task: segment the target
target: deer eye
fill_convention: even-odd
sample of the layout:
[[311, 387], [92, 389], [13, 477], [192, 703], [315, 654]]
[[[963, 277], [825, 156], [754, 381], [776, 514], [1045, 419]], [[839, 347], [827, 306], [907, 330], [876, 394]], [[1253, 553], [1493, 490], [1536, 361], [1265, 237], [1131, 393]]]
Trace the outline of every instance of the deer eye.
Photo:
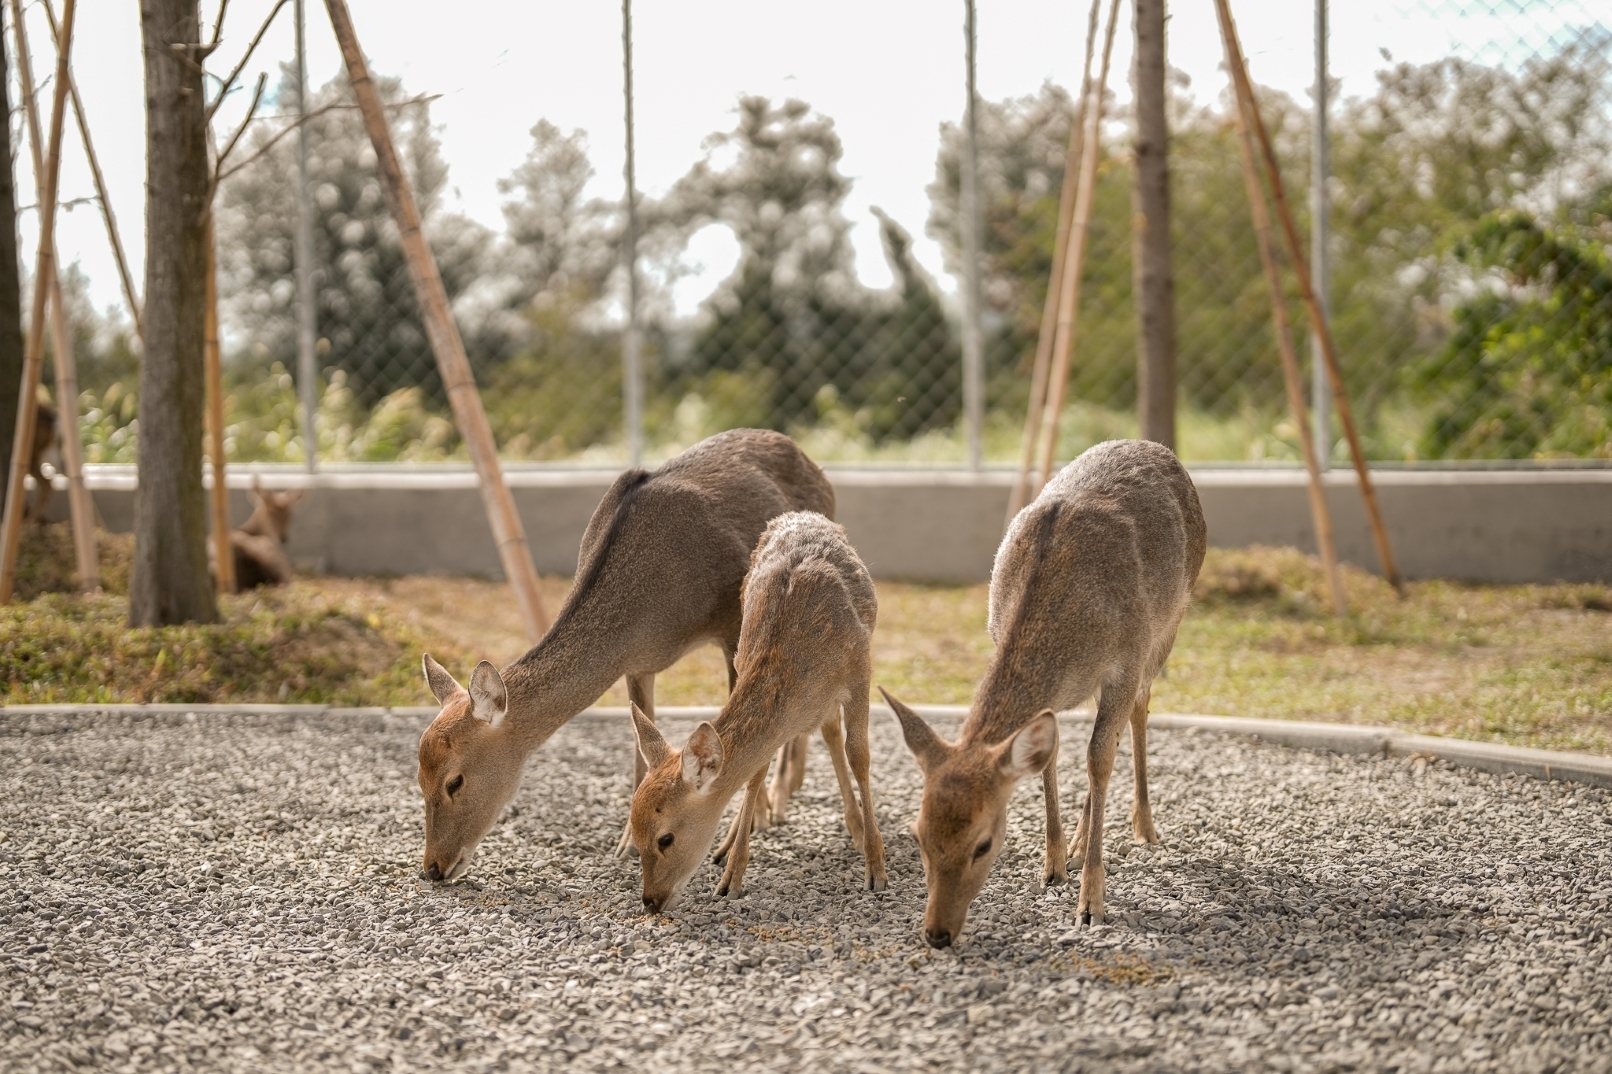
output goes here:
[[657, 844], [660, 850], [664, 851], [672, 845], [675, 837], [673, 833], [668, 832], [659, 837]]
[[991, 848], [992, 840], [988, 837], [976, 847], [973, 856], [976, 861], [988, 853]]
[[464, 781], [463, 774], [456, 776], [447, 783], [446, 788], [447, 794], [451, 797], [462, 788]]

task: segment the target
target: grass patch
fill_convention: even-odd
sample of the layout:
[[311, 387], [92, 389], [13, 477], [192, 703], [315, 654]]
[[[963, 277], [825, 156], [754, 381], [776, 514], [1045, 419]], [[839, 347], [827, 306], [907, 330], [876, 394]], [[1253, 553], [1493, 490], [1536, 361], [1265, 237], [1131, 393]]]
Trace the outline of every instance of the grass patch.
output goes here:
[[[1330, 616], [1318, 562], [1291, 549], [1212, 550], [1165, 674], [1154, 687], [1154, 710], [1358, 722], [1474, 739], [1612, 754], [1612, 587], [1601, 585], [1479, 586], [1440, 582], [1410, 583], [1404, 600], [1371, 574], [1344, 568], [1350, 615]], [[430, 651], [463, 681], [478, 658], [507, 664], [528, 648], [517, 609], [506, 586], [467, 578], [299, 579], [287, 587], [222, 598], [220, 624], [128, 630], [126, 598], [115, 592], [89, 596], [37, 590], [71, 588], [71, 547], [63, 528], [32, 535], [22, 554], [39, 595], [0, 609], [0, 696], [6, 703], [276, 701], [364, 705], [431, 704], [419, 672], [420, 653]], [[987, 586], [934, 586], [883, 582], [874, 644], [875, 682], [913, 702], [969, 702], [993, 650], [985, 630]], [[657, 678], [660, 704], [719, 704], [725, 699], [725, 668], [717, 650], [704, 646]], [[113, 589], [127, 584], [127, 538], [103, 542], [103, 573]], [[562, 601], [568, 580], [541, 579], [551, 611]], [[625, 705], [625, 687], [618, 683], [600, 703]]]

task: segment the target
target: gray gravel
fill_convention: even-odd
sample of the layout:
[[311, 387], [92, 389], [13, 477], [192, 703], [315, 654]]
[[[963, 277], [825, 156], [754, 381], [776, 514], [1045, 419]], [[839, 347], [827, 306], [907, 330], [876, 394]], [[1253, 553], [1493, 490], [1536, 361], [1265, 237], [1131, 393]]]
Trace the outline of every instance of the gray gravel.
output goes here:
[[[874, 748], [892, 884], [886, 895], [859, 891], [862, 865], [841, 826], [831, 772], [819, 745], [789, 826], [757, 835], [745, 899], [722, 903], [703, 893], [717, 875], [710, 866], [672, 917], [642, 916], [635, 863], [609, 856], [625, 816], [630, 736], [622, 723], [584, 717], [544, 748], [509, 816], [484, 843], [468, 881], [442, 888], [416, 878], [422, 819], [412, 776], [418, 721], [396, 717], [0, 714], [0, 768], [12, 775], [0, 829], [0, 988], [0, 1069], [226, 1069], [230, 1070], [460, 1068], [476, 1070], [583, 1069], [836, 1069], [1610, 1071], [1612, 814], [1605, 792], [1459, 771], [1434, 763], [1314, 754], [1180, 730], [1153, 735], [1152, 770], [1163, 848], [1130, 848], [1126, 778], [1111, 811], [1110, 926], [1076, 930], [1071, 887], [1040, 893], [1040, 785], [1020, 787], [1010, 842], [958, 948], [936, 953], [921, 944], [922, 871], [906, 825], [916, 805], [918, 778], [889, 720], [876, 720]], [[1064, 741], [1068, 816], [1077, 790], [1071, 727]]]

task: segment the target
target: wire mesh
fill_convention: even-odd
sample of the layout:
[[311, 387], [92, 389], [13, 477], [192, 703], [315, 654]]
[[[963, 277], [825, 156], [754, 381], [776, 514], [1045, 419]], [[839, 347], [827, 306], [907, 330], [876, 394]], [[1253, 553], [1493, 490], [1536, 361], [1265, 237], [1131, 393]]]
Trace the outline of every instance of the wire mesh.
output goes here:
[[[1612, 22], [1591, 2], [1430, 0], [1382, 33], [1414, 25], [1445, 36], [1414, 61], [1393, 58], [1397, 40], [1379, 39], [1374, 85], [1349, 84], [1331, 111], [1332, 327], [1368, 455], [1375, 460], [1612, 459]], [[961, 330], [955, 288], [919, 263], [911, 234], [882, 213], [878, 222], [893, 286], [867, 287], [853, 270], [840, 140], [831, 119], [801, 102], [742, 97], [735, 121], [665, 194], [641, 202], [646, 439], [652, 457], [722, 428], [753, 424], [793, 432], [821, 459], [963, 460]], [[509, 200], [501, 234], [446, 208], [447, 170], [430, 123], [430, 101], [385, 84], [394, 126], [500, 447], [508, 459], [622, 459], [620, 199], [590, 197], [586, 139], [539, 122], [528, 161], [500, 185]], [[369, 148], [340, 78], [310, 99], [321, 403], [318, 456], [326, 461], [451, 458], [459, 449]], [[1190, 86], [1177, 76], [1170, 87], [1172, 230], [1178, 335], [1179, 449], [1188, 460], [1298, 459], [1247, 207], [1227, 89]], [[1073, 100], [1051, 82], [1031, 97], [979, 102], [987, 458], [1015, 459], [1048, 274]], [[221, 193], [219, 223], [233, 456], [244, 459], [303, 458], [295, 396], [294, 141], [265, 128]], [[1085, 284], [1060, 457], [1108, 436], [1135, 434], [1136, 328], [1131, 292], [1129, 111], [1119, 87], [1104, 129]], [[1302, 234], [1308, 236], [1310, 102], [1266, 85], [1257, 90]], [[688, 314], [666, 298], [692, 236], [713, 223], [727, 227], [739, 247], [735, 268]], [[958, 272], [959, 123], [942, 129], [926, 229]], [[1371, 35], [1356, 27], [1332, 46], [1334, 59]], [[1293, 292], [1290, 321], [1307, 323]]]

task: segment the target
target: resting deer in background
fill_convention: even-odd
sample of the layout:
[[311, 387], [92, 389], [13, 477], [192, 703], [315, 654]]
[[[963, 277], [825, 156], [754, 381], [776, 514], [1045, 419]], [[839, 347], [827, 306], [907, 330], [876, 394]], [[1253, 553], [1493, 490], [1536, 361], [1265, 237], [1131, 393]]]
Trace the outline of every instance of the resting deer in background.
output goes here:
[[[229, 537], [237, 588], [243, 590], [263, 585], [279, 585], [288, 583], [295, 573], [283, 547], [288, 543], [292, 507], [303, 497], [303, 489], [281, 493], [265, 490], [259, 478], [254, 476], [251, 493], [256, 503], [253, 513], [243, 525], [230, 531]], [[209, 559], [213, 561], [217, 551], [209, 544]], [[211, 568], [216, 577], [216, 565]]]
[[[946, 947], [961, 933], [970, 906], [1003, 846], [1008, 799], [1017, 780], [1041, 772], [1047, 818], [1046, 883], [1066, 882], [1068, 859], [1082, 863], [1077, 912], [1085, 924], [1103, 923], [1105, 894], [1101, 844], [1106, 796], [1121, 727], [1130, 722], [1135, 780], [1133, 828], [1137, 840], [1157, 842], [1147, 794], [1145, 749], [1149, 688], [1169, 655], [1206, 550], [1206, 527], [1192, 480], [1170, 450], [1153, 442], [1129, 440], [1097, 444], [1063, 469], [1011, 523], [995, 559], [989, 598], [989, 631], [997, 646], [957, 743], [945, 743], [917, 714], [885, 693], [924, 775], [924, 791], [915, 828], [927, 878], [924, 936], [933, 947]], [[1100, 698], [1088, 753], [1089, 790], [1075, 839], [1064, 852], [1056, 783], [1058, 732], [1055, 714], [1095, 695]]]
[[[725, 655], [732, 690], [741, 618], [740, 593], [753, 549], [770, 520], [791, 511], [810, 510], [832, 516], [835, 495], [826, 476], [786, 435], [764, 430], [732, 430], [699, 442], [652, 473], [633, 468], [621, 474], [595, 511], [583, 536], [573, 586], [548, 633], [527, 653], [501, 673], [485, 660], [477, 665], [466, 691], [428, 655], [423, 658], [426, 679], [442, 709], [420, 739], [418, 777], [427, 810], [423, 873], [430, 879], [457, 879], [468, 870], [475, 849], [515, 793], [524, 761], [541, 744], [625, 675], [631, 703], [653, 721], [655, 675], [701, 644], [716, 643]], [[644, 778], [644, 760], [636, 756], [634, 787]], [[632, 845], [625, 828], [616, 853]]]
[[35, 498], [31, 505], [24, 499], [23, 517], [43, 524], [46, 520], [46, 510], [54, 490], [52, 480], [42, 471], [45, 454], [57, 443], [59, 428], [58, 413], [54, 406], [42, 400], [37, 400], [36, 405], [34, 436], [29, 457], [27, 472], [34, 480], [36, 488]]
[[[773, 519], [756, 548], [743, 590], [743, 622], [735, 662], [739, 674], [728, 701], [714, 721], [700, 723], [681, 750], [671, 749], [652, 721], [633, 709], [638, 749], [650, 769], [633, 797], [629, 828], [640, 855], [644, 906], [650, 913], [669, 908], [711, 845], [727, 802], [744, 787], [734, 841], [715, 894], [738, 896], [748, 860], [751, 819], [762, 806], [764, 780], [773, 752], [820, 728], [840, 780], [847, 828], [866, 861], [866, 888], [881, 892], [887, 885], [883, 843], [876, 821], [871, 790], [868, 722], [871, 670], [870, 641], [878, 605], [873, 582], [840, 527], [817, 513], [797, 512]], [[843, 776], [848, 761], [861, 793], [860, 807]]]

